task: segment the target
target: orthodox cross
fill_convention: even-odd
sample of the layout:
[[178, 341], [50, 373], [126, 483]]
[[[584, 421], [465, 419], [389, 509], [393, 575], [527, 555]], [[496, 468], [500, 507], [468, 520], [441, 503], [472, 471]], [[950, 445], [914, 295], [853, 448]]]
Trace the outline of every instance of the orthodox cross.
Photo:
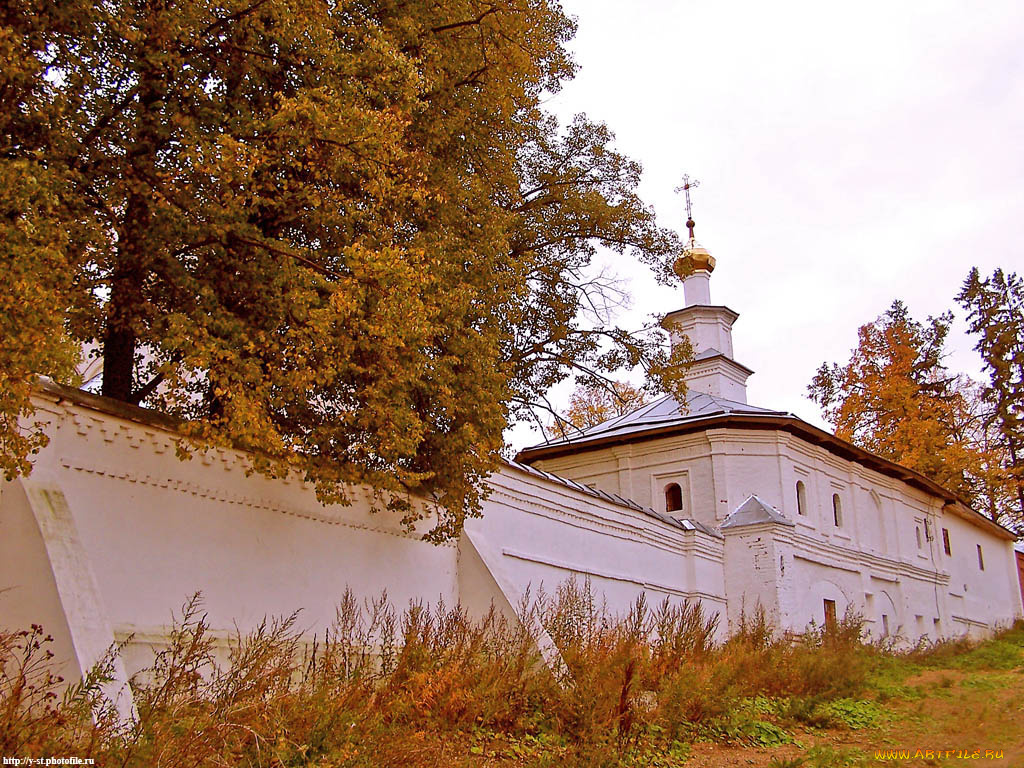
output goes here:
[[695, 238], [694, 233], [695, 223], [692, 216], [692, 209], [690, 193], [690, 189], [695, 188], [701, 183], [697, 180], [691, 181], [688, 175], [683, 175], [683, 184], [676, 188], [676, 192], [683, 191], [685, 195], [687, 218], [686, 225], [689, 231], [689, 238], [692, 243]]

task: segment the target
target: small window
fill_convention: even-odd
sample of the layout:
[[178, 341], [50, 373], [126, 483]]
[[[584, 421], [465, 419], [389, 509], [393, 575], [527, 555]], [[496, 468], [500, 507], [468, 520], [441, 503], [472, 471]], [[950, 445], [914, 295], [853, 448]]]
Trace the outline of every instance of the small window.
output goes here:
[[881, 618], [882, 622], [882, 627], [883, 637], [887, 637], [890, 633], [889, 618], [887, 614], [882, 614]]
[[807, 510], [806, 489], [805, 485], [802, 481], [798, 481], [796, 485], [797, 505], [798, 513], [801, 515], [807, 515]]
[[825, 626], [827, 629], [834, 630], [837, 624], [836, 603], [834, 600], [826, 599], [823, 602], [824, 608]]
[[676, 483], [672, 483], [667, 486], [665, 490], [665, 494], [666, 512], [680, 511], [683, 507], [682, 500], [682, 494], [680, 486]]
[[920, 525], [917, 525], [915, 528], [917, 548], [921, 550], [923, 545], [922, 540], [922, 534]]
[[833, 510], [834, 524], [837, 528], [842, 527], [843, 523], [841, 501], [838, 494], [833, 494], [832, 500]]
[[951, 548], [950, 541], [949, 532], [947, 528], [942, 528], [942, 539], [944, 552], [946, 556], [951, 556]]
[[979, 543], [977, 546], [977, 553], [979, 569], [983, 571], [985, 570], [982, 547]]

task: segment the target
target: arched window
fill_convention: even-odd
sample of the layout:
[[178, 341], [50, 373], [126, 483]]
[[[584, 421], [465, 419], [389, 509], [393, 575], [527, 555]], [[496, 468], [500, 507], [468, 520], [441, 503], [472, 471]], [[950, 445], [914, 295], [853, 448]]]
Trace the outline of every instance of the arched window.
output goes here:
[[807, 515], [807, 509], [806, 488], [803, 481], [798, 481], [796, 485], [797, 507], [799, 515]]
[[671, 483], [665, 489], [665, 498], [666, 512], [670, 512], [682, 510], [683, 506], [682, 501], [682, 494], [680, 486], [675, 483]]
[[841, 500], [839, 494], [833, 494], [832, 500], [833, 508], [834, 523], [836, 527], [842, 527], [843, 522]]

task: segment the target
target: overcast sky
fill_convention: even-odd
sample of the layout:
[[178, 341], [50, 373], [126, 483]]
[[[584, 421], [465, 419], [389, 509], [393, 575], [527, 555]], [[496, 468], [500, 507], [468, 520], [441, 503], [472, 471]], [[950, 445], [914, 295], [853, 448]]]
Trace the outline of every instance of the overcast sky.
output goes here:
[[[856, 343], [856, 327], [879, 316], [898, 296], [918, 319], [956, 307], [953, 299], [970, 267], [1024, 271], [1024, 2], [747, 2], [644, 0], [564, 0], [566, 11], [578, 19], [579, 31], [572, 45], [581, 72], [547, 106], [566, 118], [581, 111], [608, 124], [616, 134], [615, 146], [644, 165], [643, 193], [665, 223], [684, 231], [682, 199], [673, 192], [685, 172], [702, 183], [693, 193], [697, 238], [718, 260], [711, 284], [713, 302], [728, 305], [742, 315], [733, 329], [736, 359], [755, 370], [748, 387], [750, 403], [789, 411], [821, 425], [817, 407], [805, 397], [806, 386], [823, 360], [845, 362]], [[642, 269], [621, 263], [618, 272], [629, 280], [637, 318], [682, 307], [682, 289], [659, 288]], [[980, 363], [962, 331], [951, 340], [950, 368], [980, 376]], [[536, 442], [517, 431], [514, 444]]]

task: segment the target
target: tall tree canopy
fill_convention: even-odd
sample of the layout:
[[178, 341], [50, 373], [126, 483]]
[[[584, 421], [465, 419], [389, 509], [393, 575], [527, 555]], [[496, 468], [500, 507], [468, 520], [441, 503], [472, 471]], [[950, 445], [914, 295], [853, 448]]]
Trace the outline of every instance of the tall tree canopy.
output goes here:
[[1005, 274], [1000, 268], [989, 278], [983, 280], [975, 267], [969, 274], [957, 299], [967, 311], [970, 330], [979, 336], [975, 349], [980, 353], [989, 377], [983, 396], [992, 406], [991, 424], [994, 428], [994, 442], [1003, 449], [1005, 469], [1009, 477], [1019, 519], [1024, 525], [1024, 280], [1014, 273]]
[[260, 471], [299, 470], [315, 481], [324, 501], [343, 500], [350, 484], [370, 484], [412, 524], [418, 517], [410, 492], [435, 499], [439, 516], [431, 538], [450, 538], [479, 506], [481, 480], [497, 461], [503, 427], [576, 367], [591, 376], [639, 363], [670, 389], [676, 385], [659, 339], [587, 322], [582, 311], [602, 291], [587, 269], [600, 244], [639, 259], [667, 281], [680, 244], [636, 194], [640, 167], [610, 148], [610, 131], [580, 116], [563, 131], [541, 104], [575, 69], [564, 47], [575, 29], [555, 0], [109, 0], [11, 0], [0, 7], [0, 245], [10, 278], [0, 287], [0, 447], [7, 476], [22, 472], [45, 438], [30, 426], [32, 373], [68, 381], [80, 344], [97, 339], [103, 359], [103, 395], [178, 415], [185, 435], [197, 444], [231, 444], [250, 449]]
[[1014, 517], [1007, 508], [1007, 476], [1003, 468], [1002, 453], [991, 427], [991, 417], [980, 388], [966, 376], [951, 373], [943, 366], [944, 347], [952, 319], [951, 312], [921, 323], [913, 319], [902, 302], [896, 301], [882, 316], [858, 329], [858, 343], [847, 365], [822, 364], [808, 388], [811, 399], [819, 404], [838, 436], [876, 454], [914, 470], [953, 491], [995, 520], [1013, 524]]

